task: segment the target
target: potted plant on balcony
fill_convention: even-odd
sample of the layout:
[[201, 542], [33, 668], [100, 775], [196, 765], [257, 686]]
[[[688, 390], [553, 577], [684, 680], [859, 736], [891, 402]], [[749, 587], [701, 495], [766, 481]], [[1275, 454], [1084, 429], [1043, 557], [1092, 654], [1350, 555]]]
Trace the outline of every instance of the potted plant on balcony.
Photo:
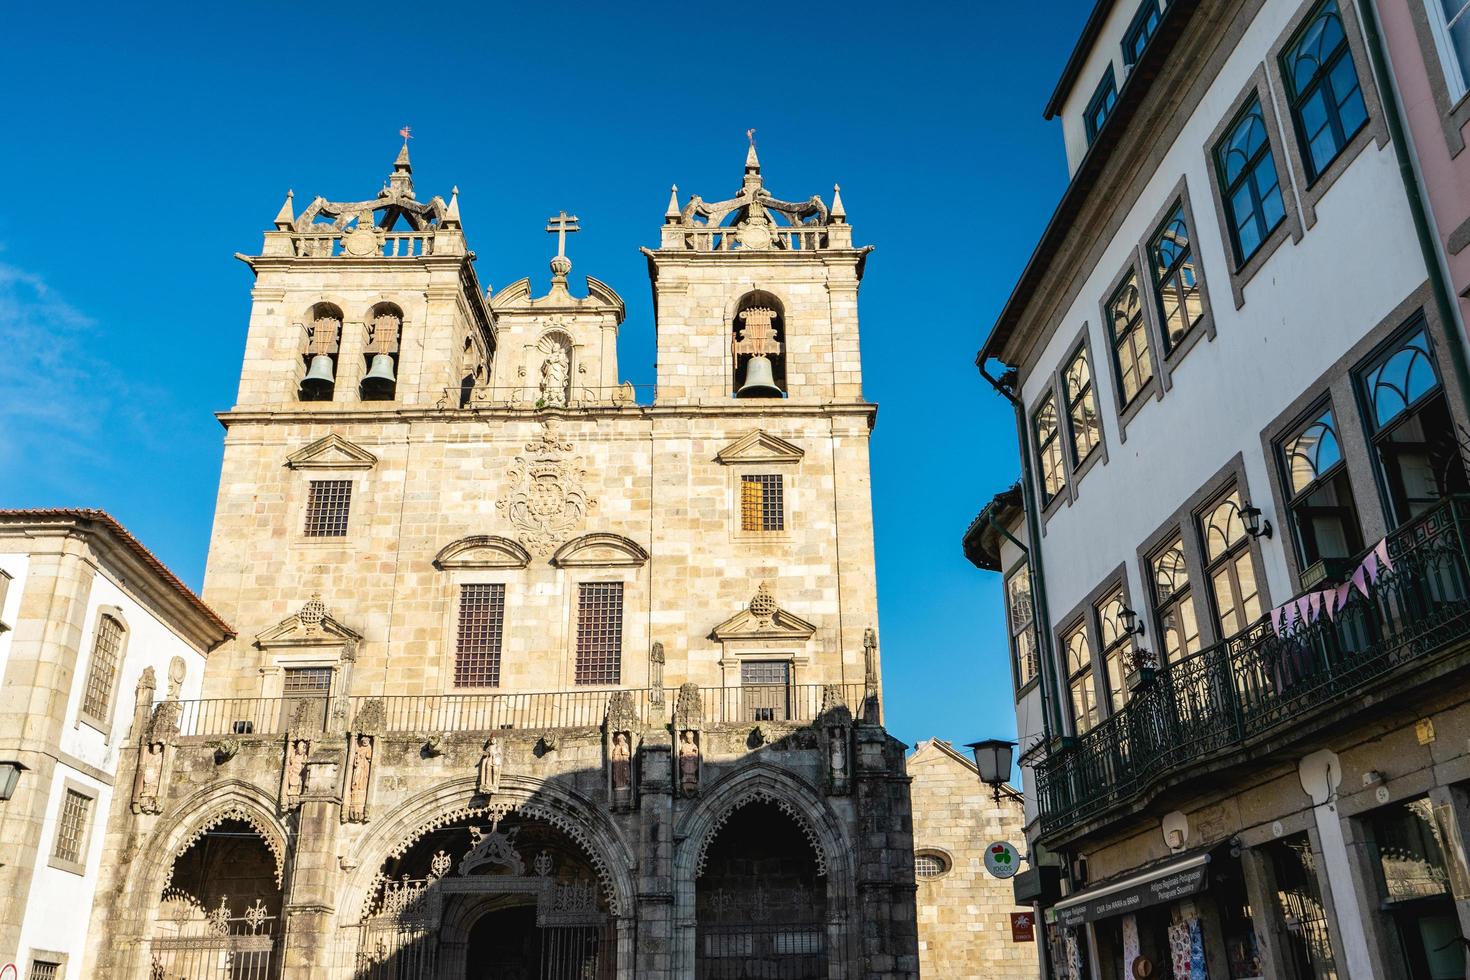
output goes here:
[[1128, 669], [1126, 681], [1130, 692], [1135, 692], [1152, 684], [1156, 678], [1158, 670], [1158, 659], [1152, 652], [1135, 646], [1125, 654], [1125, 664]]

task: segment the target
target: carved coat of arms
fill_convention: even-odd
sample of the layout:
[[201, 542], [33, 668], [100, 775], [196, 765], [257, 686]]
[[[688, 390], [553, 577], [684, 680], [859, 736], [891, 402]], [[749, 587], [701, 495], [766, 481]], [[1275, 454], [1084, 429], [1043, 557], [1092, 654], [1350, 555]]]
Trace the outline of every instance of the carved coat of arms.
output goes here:
[[529, 551], [540, 557], [547, 557], [580, 526], [596, 500], [588, 496], [584, 487], [586, 475], [582, 457], [573, 454], [572, 445], [560, 439], [554, 420], [548, 420], [539, 439], [526, 445], [526, 455], [516, 457], [514, 464], [507, 472], [507, 491], [497, 505], [517, 532], [516, 537]]

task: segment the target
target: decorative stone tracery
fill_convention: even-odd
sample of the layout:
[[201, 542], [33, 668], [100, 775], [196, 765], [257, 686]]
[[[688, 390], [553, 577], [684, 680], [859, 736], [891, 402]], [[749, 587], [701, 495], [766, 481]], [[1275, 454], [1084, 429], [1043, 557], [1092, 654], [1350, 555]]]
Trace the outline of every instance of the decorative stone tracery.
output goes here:
[[[237, 820], [245, 823], [254, 829], [273, 857], [275, 868], [275, 883], [278, 888], [283, 884], [285, 847], [272, 826], [249, 808], [234, 802], [221, 807], [195, 826], [174, 849], [173, 861], [181, 857], [204, 835], [222, 823], [231, 820]], [[175, 866], [171, 862], [167, 878], [163, 884], [166, 891], [171, 884]]]
[[724, 826], [738, 810], [754, 802], [766, 802], [774, 805], [791, 819], [808, 841], [813, 852], [818, 876], [825, 876], [827, 872], [827, 857], [818, 833], [804, 814], [792, 803], [767, 789], [758, 787], [747, 790], [722, 810], [712, 823], [701, 841], [696, 855], [695, 868], [696, 877], [704, 874], [708, 849]]

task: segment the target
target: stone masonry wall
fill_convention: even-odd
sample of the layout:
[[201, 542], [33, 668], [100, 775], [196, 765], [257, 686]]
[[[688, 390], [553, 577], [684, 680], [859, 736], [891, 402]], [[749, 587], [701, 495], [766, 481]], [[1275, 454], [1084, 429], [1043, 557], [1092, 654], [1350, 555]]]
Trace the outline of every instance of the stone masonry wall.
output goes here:
[[917, 897], [921, 976], [949, 980], [1034, 980], [1038, 975], [1038, 948], [1035, 943], [1012, 943], [1009, 915], [1013, 911], [1026, 911], [1014, 903], [1012, 881], [995, 879], [984, 870], [983, 849], [992, 841], [1005, 840], [1025, 851], [1022, 802], [1007, 794], [996, 804], [989, 789], [981, 785], [974, 766], [941, 741], [933, 740], [921, 742], [906, 764], [912, 785], [915, 852], [939, 853], [950, 862], [950, 870], [937, 878], [918, 878]]

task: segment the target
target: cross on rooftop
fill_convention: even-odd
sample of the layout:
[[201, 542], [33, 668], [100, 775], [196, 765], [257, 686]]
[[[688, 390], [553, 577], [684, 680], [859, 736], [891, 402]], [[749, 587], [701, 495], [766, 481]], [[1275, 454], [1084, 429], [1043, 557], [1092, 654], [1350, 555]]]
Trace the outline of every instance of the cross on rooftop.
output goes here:
[[547, 233], [555, 233], [558, 237], [558, 257], [565, 257], [565, 243], [567, 234], [579, 232], [578, 217], [573, 215], [569, 216], [563, 209], [558, 216], [549, 217], [546, 229]]
[[411, 133], [411, 128], [406, 125], [399, 130], [399, 135], [403, 137], [405, 144], [412, 138]]

